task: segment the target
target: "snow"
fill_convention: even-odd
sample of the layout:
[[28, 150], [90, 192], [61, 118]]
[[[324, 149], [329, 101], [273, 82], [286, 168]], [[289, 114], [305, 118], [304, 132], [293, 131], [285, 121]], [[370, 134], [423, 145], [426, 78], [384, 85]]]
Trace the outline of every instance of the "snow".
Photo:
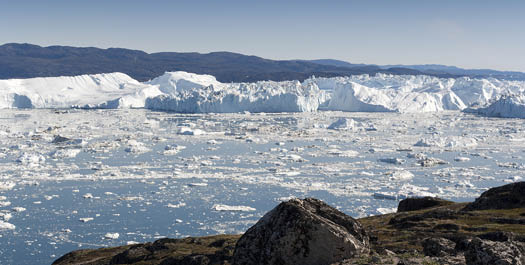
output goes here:
[[182, 113], [293, 112], [313, 112], [319, 110], [337, 110], [351, 112], [389, 112], [412, 113], [465, 109], [469, 106], [486, 106], [503, 95], [513, 94], [518, 96], [504, 98], [487, 108], [475, 109], [484, 115], [503, 117], [523, 117], [525, 81], [513, 81], [490, 78], [486, 79], [460, 78], [442, 78], [420, 75], [419, 76], [378, 74], [374, 76], [360, 75], [347, 77], [317, 78], [313, 77], [302, 82], [296, 81], [262, 81], [251, 83], [221, 83], [213, 76], [182, 72], [166, 72], [166, 73], [150, 81], [141, 83], [122, 73], [112, 73], [89, 75], [0, 80], [0, 108], [97, 108], [101, 109], [114, 108], [144, 108]]

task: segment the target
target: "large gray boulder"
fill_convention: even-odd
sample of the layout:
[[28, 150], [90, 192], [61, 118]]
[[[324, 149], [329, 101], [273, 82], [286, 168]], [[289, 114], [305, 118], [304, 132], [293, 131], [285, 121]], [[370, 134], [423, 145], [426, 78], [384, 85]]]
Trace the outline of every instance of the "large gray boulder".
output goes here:
[[252, 265], [263, 264], [284, 264], [320, 265], [334, 263], [357, 255], [369, 253], [369, 238], [364, 229], [358, 221], [321, 201], [313, 198], [302, 199], [294, 199], [280, 204], [269, 212], [244, 234], [237, 243], [234, 254], [234, 264], [239, 265], [248, 264]]
[[453, 202], [434, 197], [416, 197], [412, 198], [409, 198], [401, 200], [398, 205], [397, 212], [403, 212], [414, 211], [436, 207], [448, 205], [453, 204]]
[[495, 241], [485, 240], [478, 238], [476, 238], [471, 241], [465, 254], [466, 265], [525, 265], [525, 249], [523, 243], [512, 241], [505, 241], [501, 242]]
[[436, 257], [440, 257], [454, 255], [456, 254], [455, 251], [456, 244], [452, 241], [448, 239], [444, 238], [427, 238], [422, 242], [423, 250], [424, 254], [427, 256]]
[[501, 209], [525, 208], [525, 182], [517, 182], [502, 186], [489, 189], [489, 190], [481, 194], [482, 195], [472, 203], [469, 204], [463, 209], [468, 211], [473, 210]]

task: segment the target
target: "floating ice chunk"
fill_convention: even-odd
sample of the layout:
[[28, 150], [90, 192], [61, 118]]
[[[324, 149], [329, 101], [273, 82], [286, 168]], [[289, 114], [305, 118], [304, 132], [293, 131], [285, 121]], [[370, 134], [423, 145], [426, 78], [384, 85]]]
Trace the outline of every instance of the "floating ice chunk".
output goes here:
[[423, 138], [425, 139], [421, 139], [413, 146], [426, 147], [444, 147], [445, 145], [445, 139], [441, 138]]
[[326, 150], [327, 155], [328, 154], [337, 156], [342, 157], [357, 157], [359, 154], [359, 152], [352, 150], [345, 150], [333, 149], [330, 149]]
[[209, 185], [206, 183], [190, 183], [188, 184], [187, 185], [187, 186], [192, 187], [204, 187]]
[[83, 146], [87, 144], [87, 142], [81, 139], [73, 139], [61, 136], [60, 135], [56, 135], [52, 141], [50, 142], [61, 146], [67, 145], [78, 146]]
[[450, 148], [457, 149], [472, 148], [477, 146], [478, 144], [476, 140], [477, 139], [462, 137], [452, 137], [448, 139], [446, 144], [445, 147]]
[[41, 164], [45, 162], [45, 157], [39, 154], [24, 153], [19, 157], [18, 157], [16, 161], [22, 164], [31, 166]]
[[49, 156], [56, 159], [69, 158], [73, 158], [77, 156], [81, 151], [81, 149], [57, 149], [49, 154]]
[[1, 212], [0, 213], [0, 217], [3, 221], [7, 222], [12, 218], [12, 214], [11, 213]]
[[183, 146], [174, 144], [172, 145], [166, 145], [163, 152], [164, 155], [174, 155], [178, 153], [182, 150], [186, 148], [187, 147]]
[[95, 219], [91, 217], [86, 217], [84, 218], [79, 218], [79, 221], [85, 223], [91, 221], [92, 221]]
[[118, 239], [119, 237], [119, 233], [106, 233], [104, 236], [105, 239]]
[[429, 192], [429, 188], [425, 187], [416, 186], [411, 184], [404, 184], [400, 189], [398, 197], [398, 199], [404, 199], [410, 197], [436, 197], [436, 194]]
[[0, 191], [5, 191], [13, 189], [16, 185], [16, 183], [11, 181], [0, 181]]
[[384, 214], [388, 214], [397, 212], [397, 208], [395, 207], [393, 208], [378, 208], [376, 209], [378, 213], [384, 215]]
[[415, 158], [419, 160], [424, 159], [427, 157], [424, 153], [408, 153], [407, 156], [409, 158]]
[[120, 197], [119, 200], [126, 201], [144, 200], [144, 198], [139, 196], [126, 196], [124, 197]]
[[380, 162], [394, 164], [398, 165], [403, 164], [406, 162], [404, 159], [396, 158], [381, 158], [377, 160]]
[[216, 211], [241, 211], [246, 212], [250, 211], [254, 211], [257, 209], [247, 206], [232, 206], [221, 204], [217, 204], [213, 205], [212, 209]]
[[137, 154], [145, 153], [150, 151], [150, 149], [146, 147], [144, 143], [136, 141], [137, 140], [130, 140], [126, 143], [129, 145], [125, 149], [126, 152]]
[[460, 188], [474, 188], [475, 186], [468, 180], [460, 180], [459, 182], [455, 184], [455, 187]]
[[445, 161], [437, 158], [427, 157], [424, 158], [419, 160], [418, 163], [420, 165], [424, 167], [431, 167], [437, 165], [449, 164]]
[[14, 210], [12, 211], [14, 212], [20, 213], [26, 210], [26, 208], [22, 207], [14, 207], [10, 210]]
[[374, 198], [379, 199], [396, 200], [398, 200], [398, 195], [392, 192], [375, 192], [373, 195]]
[[2, 221], [0, 221], [0, 231], [7, 230], [13, 230], [17, 227], [16, 226], [10, 223]]
[[298, 197], [292, 196], [288, 196], [286, 197], [282, 197], [276, 198], [276, 201], [283, 202], [285, 202], [296, 198]]
[[511, 176], [504, 180], [504, 182], [515, 182], [522, 181], [523, 178], [520, 176]]
[[200, 129], [194, 129], [187, 127], [181, 127], [177, 133], [180, 135], [188, 135], [197, 136], [206, 134], [206, 132]]
[[176, 208], [185, 207], [186, 205], [186, 203], [182, 202], [181, 203], [173, 204], [169, 203], [166, 207], [171, 208]]
[[328, 126], [328, 129], [337, 130], [348, 130], [355, 131], [357, 126], [357, 123], [352, 119], [342, 117]]
[[471, 161], [470, 160], [470, 158], [466, 157], [458, 157], [454, 158], [454, 161], [461, 162]]
[[68, 141], [71, 141], [72, 139], [58, 135], [56, 135], [52, 141], [51, 142], [51, 143], [56, 144], [64, 143]]
[[279, 159], [284, 160], [286, 160], [296, 162], [304, 162], [309, 161], [296, 154], [291, 154], [289, 155], [280, 156]]
[[391, 180], [409, 180], [413, 178], [414, 176], [412, 173], [406, 170], [397, 170], [399, 171], [395, 171], [389, 174]]
[[11, 202], [9, 201], [0, 201], [0, 207], [6, 207], [11, 205]]

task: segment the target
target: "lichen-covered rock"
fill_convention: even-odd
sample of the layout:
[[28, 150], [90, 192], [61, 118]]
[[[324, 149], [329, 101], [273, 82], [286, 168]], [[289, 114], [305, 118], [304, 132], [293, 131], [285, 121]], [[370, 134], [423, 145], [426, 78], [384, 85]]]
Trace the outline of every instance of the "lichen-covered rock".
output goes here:
[[475, 210], [498, 209], [506, 209], [521, 208], [525, 208], [525, 182], [517, 182], [502, 186], [489, 189], [489, 190], [481, 194], [482, 195], [472, 203], [469, 204], [463, 209], [469, 211]]
[[414, 211], [424, 209], [452, 204], [453, 202], [433, 197], [421, 197], [417, 198], [408, 198], [400, 201], [399, 205], [398, 206], [397, 212], [401, 212]]
[[369, 238], [364, 229], [358, 221], [317, 199], [308, 198], [303, 200], [295, 199], [282, 203], [269, 212], [242, 236], [237, 243], [234, 254], [234, 264], [239, 265], [248, 264], [252, 265], [263, 264], [287, 264], [318, 265], [329, 264], [362, 254], [369, 254]]
[[471, 241], [467, 250], [465, 253], [466, 265], [521, 265], [525, 264], [525, 249], [522, 243], [511, 241], [502, 242], [483, 240], [479, 238], [476, 238]]
[[456, 245], [457, 244], [452, 241], [445, 238], [427, 238], [423, 242], [422, 241], [423, 251], [426, 256], [437, 257], [441, 257], [450, 255], [455, 254], [455, 249]]

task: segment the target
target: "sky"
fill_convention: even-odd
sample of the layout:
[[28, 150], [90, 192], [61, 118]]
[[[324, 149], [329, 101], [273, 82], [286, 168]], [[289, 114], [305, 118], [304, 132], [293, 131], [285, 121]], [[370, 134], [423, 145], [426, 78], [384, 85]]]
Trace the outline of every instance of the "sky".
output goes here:
[[110, 0], [50, 0], [14, 1], [0, 0], [0, 43], [30, 43], [43, 46], [60, 45], [107, 48], [116, 47], [135, 49], [151, 52], [171, 51], [176, 52], [195, 52], [230, 51], [272, 59], [337, 59], [355, 63], [380, 64], [438, 64], [453, 65], [466, 68], [484, 68], [506, 70], [525, 71], [525, 0], [494, 1], [476, 0], [424, 0], [412, 1], [404, 0], [364, 1], [257, 0], [160, 1]]

